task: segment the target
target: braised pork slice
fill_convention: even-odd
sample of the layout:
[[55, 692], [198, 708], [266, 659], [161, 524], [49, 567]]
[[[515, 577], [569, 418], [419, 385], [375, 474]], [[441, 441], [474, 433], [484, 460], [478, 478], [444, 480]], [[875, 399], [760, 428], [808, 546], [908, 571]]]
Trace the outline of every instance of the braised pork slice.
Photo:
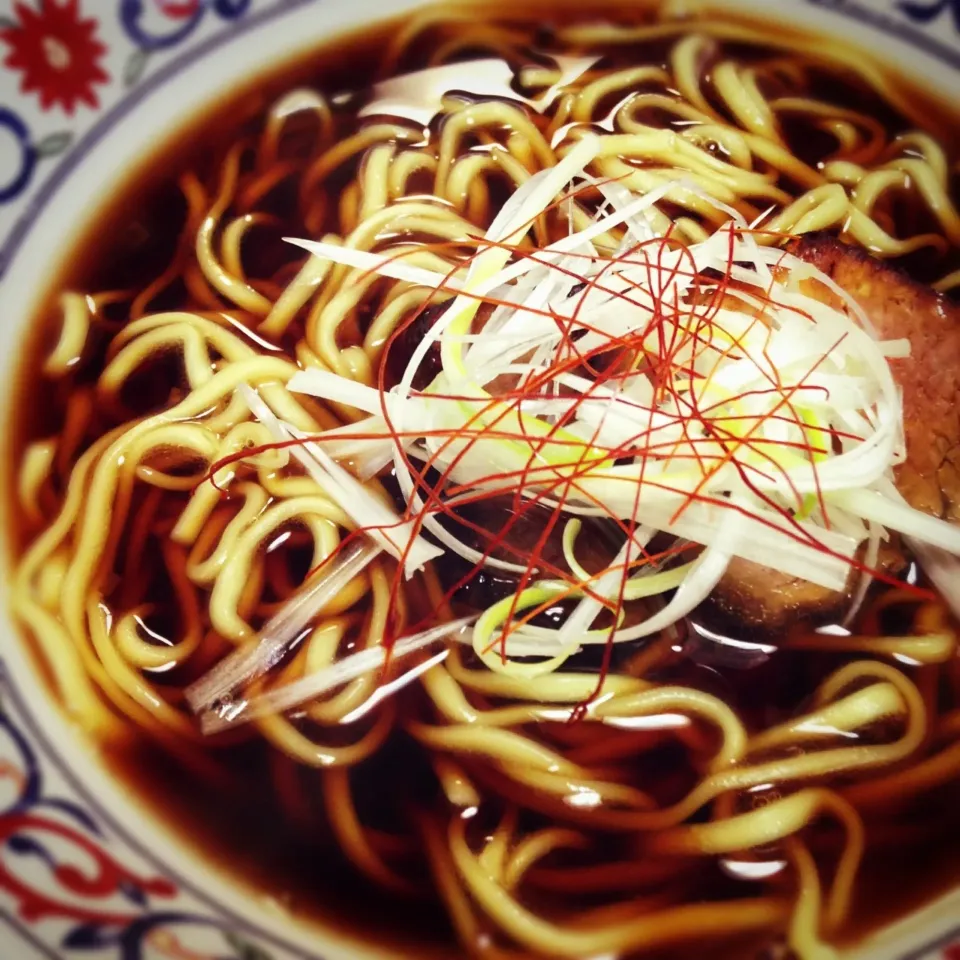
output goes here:
[[[912, 356], [892, 361], [893, 373], [903, 392], [907, 461], [896, 470], [896, 484], [912, 507], [949, 520], [960, 520], [960, 308], [928, 287], [910, 279], [898, 269], [828, 235], [813, 235], [793, 244], [790, 251], [828, 275], [863, 308], [881, 339], [909, 338]], [[856, 578], [852, 577], [847, 593], [834, 592], [737, 558], [709, 600], [705, 611], [720, 614], [723, 620], [755, 629], [777, 631], [798, 622], [825, 622], [843, 613]], [[841, 301], [823, 284], [812, 281], [809, 293], [842, 309]], [[897, 569], [897, 550], [888, 546], [880, 558], [885, 569]]]

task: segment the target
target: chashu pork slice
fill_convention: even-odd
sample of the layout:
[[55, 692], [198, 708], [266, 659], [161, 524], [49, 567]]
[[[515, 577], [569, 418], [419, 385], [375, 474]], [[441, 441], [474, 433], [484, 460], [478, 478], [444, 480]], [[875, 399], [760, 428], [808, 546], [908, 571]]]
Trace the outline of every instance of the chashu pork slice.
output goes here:
[[[812, 235], [791, 245], [791, 252], [828, 275], [862, 307], [881, 339], [910, 339], [911, 357], [892, 361], [893, 374], [903, 392], [906, 462], [896, 469], [896, 484], [912, 507], [944, 519], [960, 520], [960, 307], [921, 283], [917, 283], [895, 267], [828, 235]], [[853, 572], [846, 593], [834, 592], [737, 557], [705, 606], [704, 613], [718, 615], [724, 624], [762, 631], [779, 631], [797, 623], [821, 623], [844, 614], [856, 580]], [[887, 543], [881, 551], [880, 566], [892, 571], [904, 562], [895, 547]], [[809, 293], [842, 309], [842, 303], [824, 284], [812, 281]]]

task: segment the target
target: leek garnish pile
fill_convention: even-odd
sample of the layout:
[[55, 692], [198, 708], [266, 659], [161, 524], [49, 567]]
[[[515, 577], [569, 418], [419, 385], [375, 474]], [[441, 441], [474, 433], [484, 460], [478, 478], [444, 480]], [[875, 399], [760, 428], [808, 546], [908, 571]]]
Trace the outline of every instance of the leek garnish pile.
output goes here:
[[[647, 217], [663, 191], [641, 196], [588, 175], [599, 142], [587, 135], [554, 167], [531, 176], [504, 205], [464, 268], [447, 277], [382, 255], [304, 240], [293, 241], [314, 255], [434, 290], [446, 307], [412, 352], [398, 384], [385, 391], [315, 368], [293, 376], [289, 389], [364, 411], [368, 419], [328, 435], [305, 438], [276, 418], [258, 397], [249, 405], [280, 441], [303, 439], [296, 455], [361, 528], [403, 563], [407, 575], [447, 549], [472, 563], [517, 573], [517, 595], [483, 613], [473, 627], [473, 646], [491, 668], [529, 676], [555, 669], [584, 644], [632, 641], [664, 629], [686, 616], [709, 595], [735, 556], [833, 590], [844, 590], [859, 556], [872, 557], [889, 530], [948, 554], [960, 554], [960, 530], [906, 506], [892, 486], [892, 469], [905, 458], [901, 399], [889, 361], [910, 356], [907, 340], [879, 341], [858, 305], [816, 268], [758, 237], [759, 229], [724, 207], [730, 222], [702, 242], [686, 247], [656, 233]], [[550, 506], [564, 538], [566, 570], [548, 570], [509, 553], [509, 533], [496, 557], [460, 540], [439, 518], [462, 505], [508, 495], [520, 511], [533, 504]], [[622, 531], [623, 548], [608, 569], [590, 574], [576, 558], [579, 517], [603, 517]], [[531, 225], [544, 214], [561, 219], [566, 207], [588, 192], [600, 198], [593, 224], [543, 248], [530, 247]], [[392, 462], [408, 510], [402, 517], [367, 492], [361, 480], [336, 463], [336, 448], [348, 442], [354, 471], [363, 477]], [[679, 566], [662, 565], [648, 547], [658, 534], [669, 534], [687, 547]], [[548, 628], [531, 624], [537, 613], [559, 599], [576, 600], [564, 624]], [[624, 624], [623, 605], [641, 597], [661, 597], [641, 623]], [[412, 387], [431, 352], [439, 351], [442, 370], [424, 390]], [[606, 609], [614, 615], [601, 630], [597, 620]]]

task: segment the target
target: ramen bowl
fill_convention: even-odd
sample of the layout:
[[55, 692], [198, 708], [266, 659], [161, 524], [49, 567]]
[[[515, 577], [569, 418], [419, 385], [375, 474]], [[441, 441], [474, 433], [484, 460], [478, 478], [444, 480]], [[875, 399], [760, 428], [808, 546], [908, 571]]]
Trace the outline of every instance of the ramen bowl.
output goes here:
[[[367, 903], [365, 888], [344, 877], [343, 861], [273, 851], [276, 823], [247, 818], [239, 829], [231, 810], [245, 801], [229, 791], [256, 789], [229, 779], [202, 800], [186, 788], [190, 765], [172, 765], [147, 745], [91, 736], [69, 691], [70, 664], [27, 638], [11, 612], [23, 599], [10, 548], [0, 647], [0, 817], [0, 954], [13, 960], [52, 957], [314, 960], [460, 956], [439, 909]], [[0, 41], [6, 53], [0, 77], [0, 257], [6, 373], [5, 411], [12, 437], [43, 433], [42, 390], [28, 359], [49, 348], [34, 328], [73, 277], [95, 275], [96, 257], [122, 257], [125, 245], [143, 251], [137, 233], [164, 219], [131, 220], [129, 198], [196, 162], [275, 96], [315, 75], [320, 61], [331, 103], [377, 49], [391, 48], [428, 5], [418, 0], [223, 0], [200, 2], [161, 0], [24, 0], [0, 6]], [[695, 27], [713, 10], [760, 31], [820, 38], [825, 47], [840, 42], [896, 75], [896, 96], [907, 105], [921, 103], [943, 128], [931, 131], [946, 141], [957, 141], [947, 104], [960, 95], [960, 4], [941, 0], [816, 0], [697, 3], [670, 3], [669, 15]], [[866, 889], [884, 906], [863, 935], [844, 937], [837, 954], [852, 960], [946, 960], [960, 953], [960, 864], [948, 857]], [[26, 523], [13, 468], [7, 470], [5, 525], [13, 542]], [[460, 24], [474, 25], [482, 39], [485, 20], [501, 7], [474, 6]], [[502, 99], [517, 91], [486, 73], [477, 82]], [[672, 956], [717, 956], [704, 940]], [[549, 20], [547, 8], [530, 3], [527, 21]], [[416, 774], [400, 762], [388, 772], [399, 782]], [[45, 590], [61, 590], [52, 559]], [[604, 6], [629, 17], [629, 1]], [[563, 14], [569, 21], [597, 19], [582, 12]], [[325, 188], [337, 203], [346, 185]], [[590, 68], [573, 64], [569, 82]], [[23, 454], [11, 440], [8, 461]], [[803, 233], [795, 219], [782, 230]]]

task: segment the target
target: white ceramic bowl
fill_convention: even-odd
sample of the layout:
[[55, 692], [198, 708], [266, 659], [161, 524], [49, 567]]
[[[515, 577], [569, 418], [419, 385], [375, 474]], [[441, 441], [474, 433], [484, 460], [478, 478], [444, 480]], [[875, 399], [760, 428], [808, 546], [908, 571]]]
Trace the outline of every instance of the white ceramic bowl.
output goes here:
[[[217, 98], [265, 72], [352, 29], [424, 4], [424, 0], [17, 0], [0, 0], [0, 44], [6, 55], [0, 74], [0, 331], [9, 385], [28, 323], [64, 257], [110, 197], [119, 177]], [[177, 835], [138, 806], [123, 783], [115, 782], [91, 745], [65, 721], [34, 670], [4, 610], [0, 615], [0, 959], [77, 958], [140, 960], [155, 956], [211, 960], [366, 960], [378, 956], [410, 956], [364, 946], [328, 930], [297, 926], [276, 903], [253, 898], [218, 872], [216, 864], [200, 861]], [[895, 63], [901, 71], [949, 97], [960, 95], [960, 0], [727, 0], [717, 3], [846, 37]], [[960, 957], [960, 895], [958, 891], [858, 946], [850, 960], [947, 960]]]

